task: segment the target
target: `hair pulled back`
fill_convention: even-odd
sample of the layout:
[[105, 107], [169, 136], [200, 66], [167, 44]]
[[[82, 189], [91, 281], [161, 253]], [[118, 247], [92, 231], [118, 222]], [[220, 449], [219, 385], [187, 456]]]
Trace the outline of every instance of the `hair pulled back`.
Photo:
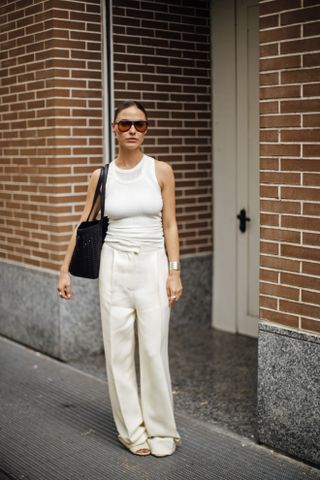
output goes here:
[[146, 118], [147, 121], [148, 119], [147, 114], [145, 109], [142, 103], [138, 102], [134, 100], [127, 100], [123, 102], [116, 108], [114, 116], [114, 122], [116, 121], [117, 117], [121, 111], [132, 106], [134, 106], [143, 112]]

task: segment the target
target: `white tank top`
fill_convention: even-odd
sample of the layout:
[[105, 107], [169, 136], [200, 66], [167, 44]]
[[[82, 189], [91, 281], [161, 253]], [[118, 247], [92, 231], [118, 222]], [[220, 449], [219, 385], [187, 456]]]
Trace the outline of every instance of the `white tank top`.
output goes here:
[[155, 159], [144, 154], [139, 163], [130, 169], [124, 169], [117, 167], [114, 161], [110, 162], [106, 188], [105, 203], [105, 213], [109, 218], [109, 225], [105, 241], [109, 245], [121, 250], [139, 252], [140, 248], [151, 250], [164, 247], [162, 220], [162, 210], [163, 204], [160, 186], [155, 173]]

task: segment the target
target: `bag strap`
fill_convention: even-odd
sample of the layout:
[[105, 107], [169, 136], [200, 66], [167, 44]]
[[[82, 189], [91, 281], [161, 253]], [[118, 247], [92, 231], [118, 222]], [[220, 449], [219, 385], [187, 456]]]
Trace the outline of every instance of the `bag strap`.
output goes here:
[[100, 200], [100, 204], [101, 218], [105, 217], [104, 216], [105, 202], [105, 194], [107, 177], [109, 168], [109, 164], [104, 165], [106, 166], [101, 167], [99, 179], [96, 188], [92, 205], [90, 212], [88, 216], [87, 221], [89, 221], [89, 219], [96, 203], [98, 196], [101, 195]]
[[104, 174], [104, 167], [101, 167], [100, 174], [97, 184], [95, 192], [93, 201], [90, 212], [88, 216], [87, 221], [89, 221], [90, 217], [96, 203], [98, 197], [100, 193], [101, 184], [103, 180]]
[[109, 168], [109, 163], [103, 167], [103, 177], [102, 182], [101, 201], [101, 208], [100, 206], [101, 214], [101, 218], [104, 218], [105, 201], [105, 197], [106, 185]]

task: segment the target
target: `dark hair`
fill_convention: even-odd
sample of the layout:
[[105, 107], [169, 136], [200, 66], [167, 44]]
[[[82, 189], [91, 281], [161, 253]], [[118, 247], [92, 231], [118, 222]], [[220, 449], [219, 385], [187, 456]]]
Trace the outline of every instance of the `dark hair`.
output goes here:
[[123, 110], [132, 106], [134, 106], [140, 110], [145, 114], [146, 120], [148, 120], [147, 114], [145, 109], [143, 105], [140, 103], [134, 100], [127, 100], [123, 102], [116, 108], [114, 118], [114, 123], [119, 113]]

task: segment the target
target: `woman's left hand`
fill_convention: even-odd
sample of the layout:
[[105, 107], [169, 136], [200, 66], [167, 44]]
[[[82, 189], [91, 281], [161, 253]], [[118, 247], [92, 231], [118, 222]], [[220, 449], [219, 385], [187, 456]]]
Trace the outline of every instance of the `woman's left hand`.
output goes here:
[[173, 271], [170, 271], [168, 276], [166, 285], [168, 298], [170, 306], [175, 304], [178, 301], [182, 294], [182, 289], [183, 289], [180, 276], [180, 271], [176, 271], [172, 270]]

